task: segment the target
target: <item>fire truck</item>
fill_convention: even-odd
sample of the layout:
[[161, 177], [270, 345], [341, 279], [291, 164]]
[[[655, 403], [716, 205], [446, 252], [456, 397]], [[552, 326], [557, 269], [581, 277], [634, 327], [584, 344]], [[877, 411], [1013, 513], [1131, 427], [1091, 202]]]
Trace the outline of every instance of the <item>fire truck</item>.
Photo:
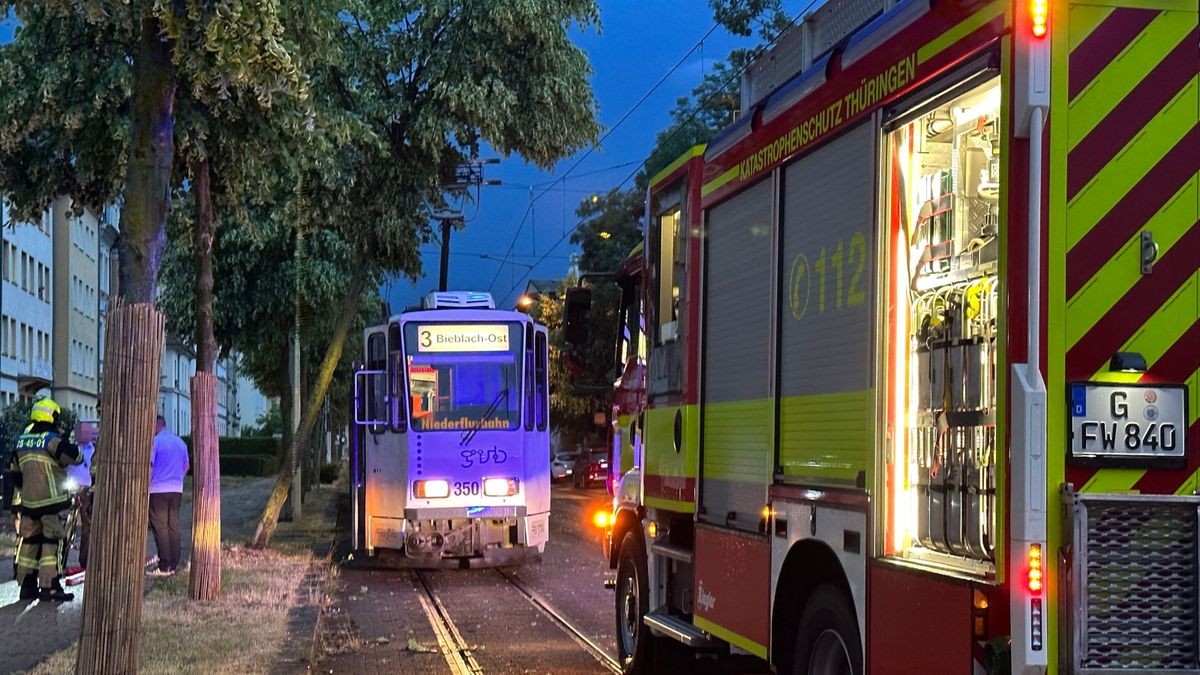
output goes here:
[[[1200, 443], [1196, 404], [1200, 387], [1200, 49], [1196, 0], [829, 1], [801, 22], [743, 76], [741, 116], [706, 145], [694, 148], [649, 181], [644, 246], [617, 275], [623, 292], [613, 428], [615, 488], [603, 539], [615, 580], [616, 641], [625, 672], [671, 672], [704, 651], [755, 657], [776, 671], [807, 674], [1078, 673], [1199, 673]], [[566, 316], [577, 332], [587, 293], [568, 294]]]

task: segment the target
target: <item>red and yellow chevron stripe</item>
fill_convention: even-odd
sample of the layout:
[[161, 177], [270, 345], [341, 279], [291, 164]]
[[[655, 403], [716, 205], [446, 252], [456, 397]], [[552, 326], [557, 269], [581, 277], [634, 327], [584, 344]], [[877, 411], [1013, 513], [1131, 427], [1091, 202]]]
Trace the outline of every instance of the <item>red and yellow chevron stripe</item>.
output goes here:
[[[1067, 467], [1065, 478], [1086, 491], [1137, 491], [1147, 493], [1179, 493], [1195, 491], [1200, 473], [1200, 214], [1200, 40], [1196, 2], [1147, 2], [1127, 0], [1124, 6], [1071, 5], [1066, 13], [1069, 56], [1065, 76], [1058, 76], [1051, 137], [1052, 187], [1051, 227], [1063, 227], [1063, 237], [1052, 237], [1050, 263], [1061, 294], [1063, 325], [1051, 329], [1061, 335], [1062, 358], [1058, 391], [1074, 380], [1112, 379], [1106, 364], [1117, 351], [1140, 351], [1150, 367], [1138, 380], [1189, 383], [1190, 391], [1189, 465], [1184, 470], [1090, 469]], [[1141, 233], [1150, 232], [1161, 250], [1150, 274], [1140, 273]]]

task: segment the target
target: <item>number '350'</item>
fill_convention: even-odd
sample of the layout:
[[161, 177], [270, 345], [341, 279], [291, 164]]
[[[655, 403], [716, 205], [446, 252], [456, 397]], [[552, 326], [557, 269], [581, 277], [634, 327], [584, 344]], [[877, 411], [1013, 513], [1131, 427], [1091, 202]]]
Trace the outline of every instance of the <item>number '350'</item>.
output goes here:
[[804, 252], [797, 253], [792, 261], [789, 284], [790, 307], [793, 318], [800, 319], [805, 317], [813, 307], [815, 299], [815, 311], [819, 314], [825, 313], [829, 302], [834, 310], [862, 305], [866, 302], [864, 273], [867, 260], [867, 249], [865, 236], [861, 233], [853, 233], [848, 242], [839, 240], [834, 247], [822, 246], [815, 260], [811, 261]]

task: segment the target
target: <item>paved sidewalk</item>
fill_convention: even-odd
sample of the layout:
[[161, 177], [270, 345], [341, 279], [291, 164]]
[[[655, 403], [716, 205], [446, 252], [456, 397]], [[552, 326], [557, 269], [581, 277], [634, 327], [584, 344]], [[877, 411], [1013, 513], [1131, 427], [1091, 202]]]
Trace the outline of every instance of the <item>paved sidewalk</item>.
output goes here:
[[[13, 577], [11, 556], [0, 562], [0, 633], [3, 637], [3, 646], [0, 650], [0, 673], [20, 672], [33, 667], [50, 655], [70, 646], [78, 637], [85, 584], [67, 589], [75, 594], [75, 599], [67, 603], [44, 603], [19, 600], [19, 588]], [[253, 529], [254, 522], [274, 482], [274, 477], [247, 479], [225, 477], [222, 482], [222, 536], [225, 541], [245, 539]], [[192, 511], [190, 486], [187, 486], [180, 514], [180, 526], [185, 562], [190, 552]], [[71, 551], [68, 568], [77, 564], [77, 552]], [[154, 551], [153, 537], [148, 537], [148, 555]], [[154, 582], [152, 578], [147, 578], [146, 587], [151, 588]], [[11, 519], [7, 527], [11, 532]]]

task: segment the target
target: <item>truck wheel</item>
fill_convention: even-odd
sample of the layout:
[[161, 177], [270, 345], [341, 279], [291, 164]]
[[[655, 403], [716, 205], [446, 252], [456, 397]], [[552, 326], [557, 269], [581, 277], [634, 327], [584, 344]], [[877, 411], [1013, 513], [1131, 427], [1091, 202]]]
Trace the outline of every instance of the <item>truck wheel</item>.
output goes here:
[[863, 675], [863, 659], [858, 628], [853, 608], [848, 598], [839, 588], [831, 584], [822, 584], [813, 591], [803, 610], [797, 630], [792, 672], [798, 675]]
[[639, 675], [652, 672], [653, 653], [652, 644], [654, 638], [642, 620], [648, 610], [648, 579], [647, 562], [641, 541], [631, 532], [625, 535], [621, 545], [617, 570], [616, 597], [616, 631], [619, 661], [623, 673], [630, 675]]

